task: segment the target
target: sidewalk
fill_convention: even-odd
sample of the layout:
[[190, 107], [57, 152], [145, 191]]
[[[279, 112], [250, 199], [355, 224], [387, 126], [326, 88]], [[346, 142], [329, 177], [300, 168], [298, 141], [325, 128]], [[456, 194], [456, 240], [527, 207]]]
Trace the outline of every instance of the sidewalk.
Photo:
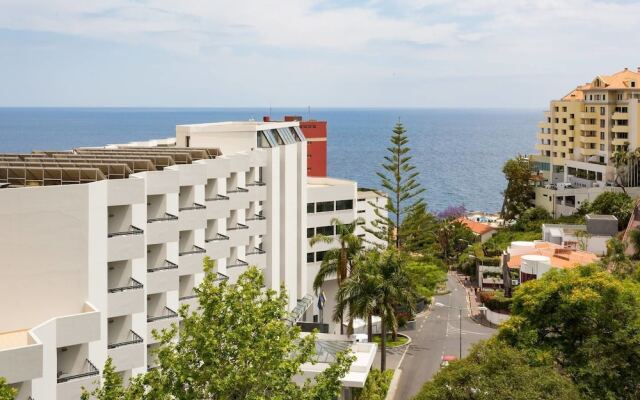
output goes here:
[[457, 272], [453, 272], [460, 284], [464, 286], [466, 291], [467, 297], [467, 302], [470, 310], [469, 313], [469, 317], [476, 322], [482, 324], [486, 323], [486, 318], [485, 320], [484, 315], [480, 309], [482, 305], [479, 301], [477, 295], [475, 286], [472, 286], [468, 276], [460, 274]]

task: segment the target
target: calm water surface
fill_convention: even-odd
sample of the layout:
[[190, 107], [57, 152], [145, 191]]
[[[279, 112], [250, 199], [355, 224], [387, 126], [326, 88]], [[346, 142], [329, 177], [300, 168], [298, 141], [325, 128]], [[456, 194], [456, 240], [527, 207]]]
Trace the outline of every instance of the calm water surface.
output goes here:
[[[316, 119], [327, 119], [329, 126], [328, 155], [330, 176], [357, 180], [360, 186], [376, 187], [379, 183], [375, 173], [384, 154], [393, 125], [400, 119], [406, 126], [410, 139], [414, 163], [421, 173], [420, 180], [427, 190], [425, 196], [431, 210], [440, 210], [450, 205], [464, 204], [468, 209], [497, 211], [501, 204], [501, 192], [506, 185], [500, 169], [505, 160], [519, 153], [526, 154], [533, 152], [537, 122], [541, 117], [541, 110], [443, 109], [312, 109], [310, 116]], [[78, 146], [91, 146], [174, 136], [176, 124], [256, 119], [268, 114], [270, 110], [256, 108], [228, 109], [62, 108], [0, 108], [0, 152], [27, 152], [33, 149], [65, 150]], [[271, 113], [273, 119], [281, 118], [285, 113], [308, 116], [307, 109], [274, 109]]]

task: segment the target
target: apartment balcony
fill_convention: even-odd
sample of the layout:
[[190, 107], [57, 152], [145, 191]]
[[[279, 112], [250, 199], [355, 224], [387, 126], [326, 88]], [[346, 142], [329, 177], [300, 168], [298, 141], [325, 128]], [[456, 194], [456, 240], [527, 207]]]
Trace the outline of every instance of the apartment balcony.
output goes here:
[[596, 112], [581, 112], [580, 115], [581, 118], [586, 119], [592, 119], [597, 118], [597, 116]]
[[551, 151], [551, 146], [550, 144], [546, 144], [536, 143], [535, 147], [538, 151], [539, 150]]
[[617, 132], [624, 133], [628, 133], [629, 131], [629, 126], [627, 125], [614, 125], [611, 129], [612, 132], [619, 133]]
[[227, 227], [227, 234], [229, 237], [229, 245], [233, 247], [238, 246], [243, 246], [249, 243], [249, 238], [251, 234], [248, 226], [243, 224], [238, 223]]
[[580, 154], [582, 154], [584, 156], [592, 156], [598, 154], [598, 150], [595, 148], [580, 148]]
[[595, 135], [591, 136], [580, 136], [580, 141], [583, 143], [599, 143], [599, 137]]
[[629, 139], [627, 138], [616, 138], [612, 140], [612, 145], [615, 146], [622, 146], [629, 145]]
[[229, 196], [231, 203], [231, 209], [241, 209], [249, 207], [250, 200], [249, 189], [238, 187], [234, 189], [227, 190], [227, 195]]
[[87, 359], [79, 369], [70, 371], [58, 371], [56, 394], [57, 394], [56, 400], [75, 400], [79, 399], [83, 391], [83, 388], [88, 391], [94, 390], [99, 379], [99, 370]]
[[179, 227], [179, 231], [188, 230], [205, 229], [207, 222], [206, 206], [195, 202], [192, 206], [181, 207], [179, 210]]
[[228, 277], [230, 283], [236, 283], [240, 275], [248, 270], [250, 264], [245, 261], [238, 259], [232, 260], [228, 262], [226, 269], [226, 274]]
[[145, 308], [145, 303], [146, 299], [142, 284], [133, 278], [130, 278], [128, 283], [124, 286], [108, 289], [108, 310], [107, 317], [111, 317], [134, 314], [135, 313], [143, 312]]
[[150, 268], [147, 269], [147, 281], [146, 290], [147, 294], [161, 293], [178, 289], [179, 282], [178, 265], [167, 260], [165, 260], [163, 264], [159, 266]]
[[156, 315], [147, 315], [147, 343], [151, 344], [159, 342], [155, 338], [152, 333], [155, 329], [159, 334], [163, 329], [169, 329], [172, 324], [178, 324], [178, 314], [174, 311], [167, 307], [163, 307], [163, 311]]
[[207, 250], [197, 246], [193, 246], [188, 250], [184, 250], [179, 253], [178, 272], [179, 276], [185, 275], [189, 275], [203, 272], [203, 259]]
[[267, 222], [265, 217], [261, 215], [257, 214], [252, 217], [246, 218], [246, 223], [249, 227], [252, 235], [262, 235], [266, 234], [267, 230]]
[[628, 120], [629, 118], [629, 113], [627, 112], [614, 112], [612, 115], [612, 119], [617, 120]]
[[113, 361], [116, 371], [122, 371], [141, 367], [145, 365], [145, 346], [141, 337], [130, 329], [128, 336], [122, 340], [119, 340], [113, 343], [108, 344], [107, 349], [108, 355]]
[[206, 254], [213, 259], [217, 259], [226, 258], [230, 256], [229, 236], [217, 233], [215, 237], [209, 239], [205, 239]]
[[195, 311], [199, 309], [199, 305], [198, 296], [195, 292], [192, 291], [191, 293], [184, 295], [180, 296], [179, 299], [180, 305], [186, 305], [188, 306], [190, 311]]
[[26, 330], [0, 333], [0, 376], [4, 377], [9, 384], [27, 381], [41, 377], [43, 372], [43, 346], [32, 333]]
[[253, 248], [251, 249], [247, 249], [246, 253], [246, 260], [249, 265], [254, 265], [262, 268], [266, 267], [267, 260], [266, 251], [259, 248]]
[[142, 179], [111, 179], [107, 181], [107, 204], [110, 206], [121, 205], [144, 204], [146, 200], [145, 189], [145, 181]]
[[155, 244], [179, 241], [179, 228], [178, 217], [169, 213], [165, 213], [164, 216], [147, 219], [147, 244]]
[[206, 203], [207, 215], [207, 219], [215, 219], [228, 218], [230, 215], [231, 205], [230, 198], [226, 196], [217, 194], [215, 197], [207, 198], [205, 199]]
[[266, 200], [267, 196], [267, 190], [266, 183], [258, 181], [250, 183], [246, 185], [249, 192], [249, 197], [250, 201], [262, 201]]
[[144, 231], [141, 229], [131, 225], [128, 230], [120, 232], [113, 232], [108, 234], [107, 251], [107, 262], [115, 261], [126, 260], [144, 257], [145, 251], [145, 244]]
[[99, 340], [101, 335], [100, 330], [101, 313], [85, 302], [81, 313], [60, 317], [56, 318], [56, 347], [64, 347], [88, 343], [94, 341]]

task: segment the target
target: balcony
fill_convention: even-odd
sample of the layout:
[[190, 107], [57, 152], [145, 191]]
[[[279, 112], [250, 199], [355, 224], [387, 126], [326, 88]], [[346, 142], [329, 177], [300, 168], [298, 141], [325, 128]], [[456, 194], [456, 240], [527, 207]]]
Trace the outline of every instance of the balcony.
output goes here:
[[629, 145], [629, 139], [627, 138], [616, 138], [612, 140], [612, 145], [615, 146], [625, 146]]
[[246, 251], [246, 260], [249, 265], [254, 265], [265, 269], [267, 260], [266, 251], [259, 248], [253, 248]]
[[628, 120], [629, 116], [628, 112], [614, 112], [612, 115], [612, 119], [617, 120]]
[[113, 361], [116, 371], [122, 371], [145, 366], [144, 348], [143, 339], [137, 334], [134, 331], [130, 330], [127, 336], [124, 340], [119, 340], [113, 343], [108, 344], [107, 348], [108, 355]]
[[585, 156], [592, 156], [597, 154], [598, 152], [599, 151], [595, 148], [580, 148], [580, 153]]
[[192, 248], [188, 250], [182, 251], [179, 254], [178, 273], [180, 276], [185, 275], [189, 275], [203, 272], [203, 259], [207, 250], [197, 246], [192, 246]]
[[207, 222], [206, 206], [198, 203], [193, 203], [193, 205], [179, 208], [179, 224], [178, 229], [181, 231], [186, 230], [205, 229]]
[[183, 296], [180, 296], [179, 299], [180, 305], [188, 305], [190, 311], [195, 311], [199, 309], [199, 305], [198, 296], [195, 292], [192, 291], [191, 293]]
[[234, 189], [227, 190], [227, 195], [229, 196], [231, 203], [231, 208], [236, 209], [248, 208], [250, 203], [249, 194], [249, 189], [238, 187]]
[[228, 218], [230, 214], [231, 204], [228, 197], [223, 195], [218, 194], [215, 197], [207, 198], [206, 197], [207, 219], [215, 219]]
[[99, 376], [99, 371], [87, 358], [79, 369], [71, 371], [59, 371], [57, 378], [57, 387], [56, 389], [57, 399], [79, 399], [84, 389], [91, 391], [96, 387], [96, 382]]
[[255, 182], [249, 183], [246, 185], [249, 191], [249, 196], [250, 201], [262, 201], [266, 200], [267, 196], [267, 188], [264, 182], [257, 181]]
[[4, 333], [0, 333], [0, 376], [4, 377], [9, 384], [21, 382], [41, 377], [43, 372], [43, 346], [28, 330], [23, 330]]
[[226, 273], [228, 277], [230, 283], [236, 283], [239, 276], [243, 273], [247, 271], [249, 264], [242, 260], [237, 259], [228, 262], [227, 269]]
[[257, 214], [252, 217], [246, 218], [246, 222], [250, 229], [253, 236], [266, 234], [267, 230], [267, 222], [265, 217], [261, 215]]
[[580, 137], [580, 141], [583, 143], [598, 143], [599, 141], [599, 137], [595, 135], [583, 135]]
[[115, 261], [126, 260], [144, 257], [145, 251], [144, 231], [141, 229], [131, 225], [127, 231], [116, 232], [108, 233], [108, 243], [107, 247], [108, 251], [107, 257], [107, 261]]
[[92, 342], [100, 339], [100, 329], [101, 313], [93, 308], [89, 303], [85, 303], [81, 313], [60, 317], [56, 318], [56, 322], [55, 326], [56, 332], [56, 347], [64, 347]]
[[154, 244], [178, 241], [179, 233], [179, 229], [178, 217], [169, 213], [165, 213], [163, 217], [149, 218], [147, 221], [147, 244]]
[[229, 237], [229, 246], [243, 246], [248, 244], [250, 235], [249, 226], [242, 224], [238, 223], [227, 227], [227, 234]]
[[135, 313], [143, 312], [145, 308], [145, 295], [142, 284], [133, 278], [130, 278], [128, 283], [124, 286], [108, 289], [108, 310], [107, 317], [111, 317], [134, 314]]
[[161, 293], [178, 289], [179, 276], [178, 273], [178, 265], [167, 260], [165, 260], [163, 265], [147, 269], [147, 294]]
[[152, 315], [147, 317], [147, 343], [151, 344], [159, 342], [154, 337], [152, 333], [155, 329], [159, 334], [163, 329], [169, 329], [171, 325], [178, 322], [178, 314], [174, 311], [167, 307], [163, 307], [163, 311], [156, 315]]
[[614, 125], [611, 129], [612, 132], [616, 132], [627, 133], [629, 132], [629, 126], [627, 125]]
[[218, 259], [225, 258], [229, 257], [230, 253], [229, 237], [223, 234], [217, 233], [215, 237], [209, 239], [205, 239], [205, 246], [207, 255], [213, 259]]

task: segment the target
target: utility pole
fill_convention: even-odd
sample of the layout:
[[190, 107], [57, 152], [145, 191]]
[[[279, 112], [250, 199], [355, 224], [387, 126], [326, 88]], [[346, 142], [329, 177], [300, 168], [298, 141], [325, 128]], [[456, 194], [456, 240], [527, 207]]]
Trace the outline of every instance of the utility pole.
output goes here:
[[459, 311], [459, 358], [462, 359], [462, 309], [457, 310]]

